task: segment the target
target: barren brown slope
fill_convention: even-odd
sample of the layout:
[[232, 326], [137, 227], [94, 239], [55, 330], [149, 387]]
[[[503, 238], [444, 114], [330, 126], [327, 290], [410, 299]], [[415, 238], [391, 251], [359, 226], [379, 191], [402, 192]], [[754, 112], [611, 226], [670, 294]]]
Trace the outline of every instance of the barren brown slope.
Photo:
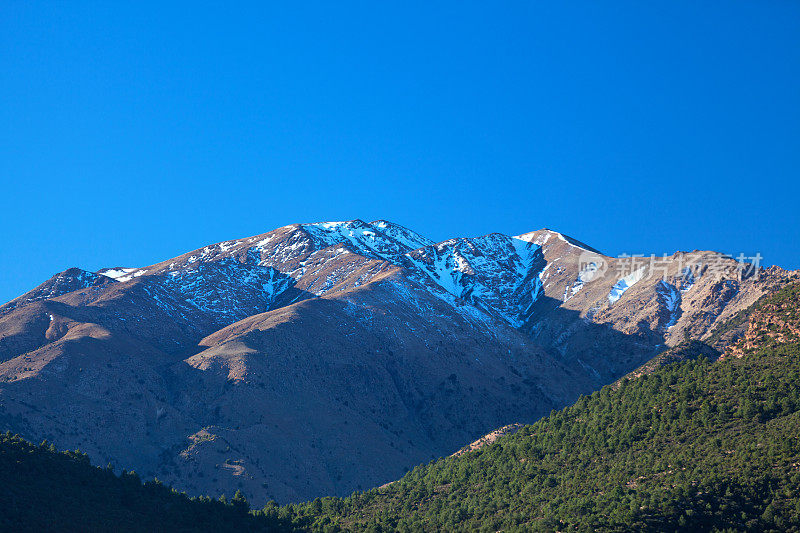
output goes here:
[[[492, 428], [516, 419], [534, 420], [592, 386], [585, 376], [573, 376], [521, 335], [502, 323], [480, 322], [448, 313], [444, 303], [395, 273], [333, 298], [313, 299], [243, 320], [203, 340], [208, 349], [190, 358], [177, 379], [191, 382], [181, 388], [192, 393], [180, 398], [195, 419], [213, 420], [195, 445], [183, 451], [178, 464], [195, 472], [218, 469], [217, 486], [236, 488], [240, 482], [246, 493], [271, 496], [282, 501], [308, 498], [321, 493], [340, 494], [392, 480], [402, 474], [407, 467], [453, 451]], [[200, 406], [213, 394], [214, 414]], [[186, 488], [191, 491], [202, 490], [202, 482], [193, 480]], [[270, 463], [264, 464], [263, 450], [270, 450]], [[186, 476], [171, 481], [184, 487]]]
[[111, 461], [164, 480], [192, 494], [243, 491], [258, 504], [271, 497], [282, 501], [307, 499], [321, 494], [340, 494], [397, 478], [409, 466], [453, 451], [492, 428], [514, 420], [534, 420], [593, 386], [585, 376], [568, 372], [508, 325], [480, 314], [454, 314], [450, 306], [398, 273], [386, 273], [369, 284], [331, 297], [311, 299], [242, 320], [202, 340], [203, 351], [182, 362], [120, 332], [59, 317], [53, 320], [67, 331], [59, 340], [2, 364], [2, 421], [22, 434], [48, 438], [66, 448], [80, 447], [98, 462]]

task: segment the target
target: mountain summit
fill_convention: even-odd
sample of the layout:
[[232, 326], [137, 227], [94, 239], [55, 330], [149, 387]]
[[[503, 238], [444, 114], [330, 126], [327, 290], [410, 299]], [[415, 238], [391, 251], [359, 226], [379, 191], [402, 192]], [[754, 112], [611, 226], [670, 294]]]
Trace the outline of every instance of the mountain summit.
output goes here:
[[94, 273], [72, 267], [0, 308], [0, 426], [37, 441], [46, 438], [61, 448], [81, 448], [99, 465], [111, 462], [163, 480], [191, 494], [231, 494], [240, 488], [255, 505], [268, 500], [297, 501], [327, 494], [342, 494], [394, 480], [415, 464], [453, 452], [491, 430], [511, 423], [530, 422], [632, 371], [663, 349], [688, 337], [709, 338], [717, 325], [797, 275], [774, 267], [744, 278], [734, 260], [713, 252], [677, 253], [652, 265], [625, 272], [625, 258], [610, 258], [570, 237], [545, 229], [517, 236], [497, 234], [435, 242], [391, 221], [353, 221], [288, 225], [260, 235], [213, 244], [149, 266], [106, 268]]

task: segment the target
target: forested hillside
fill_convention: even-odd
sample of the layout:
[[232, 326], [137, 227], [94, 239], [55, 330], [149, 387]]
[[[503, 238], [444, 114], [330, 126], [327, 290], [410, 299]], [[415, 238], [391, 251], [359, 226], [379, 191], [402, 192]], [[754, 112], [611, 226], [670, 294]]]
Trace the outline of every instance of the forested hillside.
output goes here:
[[568, 530], [683, 530], [800, 531], [800, 345], [796, 334], [799, 289], [795, 284], [758, 303], [746, 338], [740, 342], [741, 357], [729, 356], [714, 363], [705, 358], [665, 366], [648, 375], [622, 383], [616, 391], [610, 386], [481, 450], [420, 466], [394, 484], [342, 499], [323, 499], [292, 507], [293, 513], [312, 521], [316, 530], [327, 530], [335, 524], [349, 530], [461, 530], [465, 531]]

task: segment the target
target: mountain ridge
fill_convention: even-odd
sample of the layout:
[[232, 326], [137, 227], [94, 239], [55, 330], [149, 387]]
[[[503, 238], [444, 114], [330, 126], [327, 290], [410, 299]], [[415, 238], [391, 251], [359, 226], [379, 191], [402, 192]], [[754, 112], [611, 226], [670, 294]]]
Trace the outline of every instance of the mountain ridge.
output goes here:
[[[435, 243], [391, 221], [352, 221], [288, 225], [259, 235], [212, 244], [145, 267], [102, 269], [94, 274], [71, 269], [0, 308], [0, 426], [38, 441], [46, 438], [62, 448], [82, 448], [98, 463], [126, 464], [149, 477], [156, 476], [191, 494], [243, 491], [251, 501], [298, 501], [325, 494], [341, 494], [398, 479], [406, 467], [452, 452], [503, 425], [532, 421], [628, 373], [687, 336], [706, 338], [717, 325], [797, 275], [774, 267], [740, 279], [735, 261], [712, 252], [677, 254], [667, 258], [662, 272], [638, 271], [636, 279], [617, 272], [624, 259], [603, 256], [549, 229], [513, 237], [496, 233]], [[684, 268], [690, 260], [700, 265], [689, 277]], [[384, 457], [377, 465], [361, 457]], [[602, 261], [605, 275], [594, 276]]]

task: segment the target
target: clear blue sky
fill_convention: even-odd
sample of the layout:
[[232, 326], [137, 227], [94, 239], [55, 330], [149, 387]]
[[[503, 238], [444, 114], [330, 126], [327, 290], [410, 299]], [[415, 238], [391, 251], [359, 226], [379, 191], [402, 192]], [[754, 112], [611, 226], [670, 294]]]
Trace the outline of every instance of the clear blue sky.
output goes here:
[[608, 253], [665, 253], [696, 248], [763, 254], [767, 262], [800, 269], [800, 1], [640, 2], [255, 2], [239, 7], [191, 2], [166, 7], [163, 2], [43, 2], [7, 0], [0, 7], [0, 301], [9, 300], [66, 267], [140, 266], [211, 243], [259, 233], [296, 221], [387, 218], [437, 239], [497, 232], [516, 234], [546, 226], [574, 236]]

